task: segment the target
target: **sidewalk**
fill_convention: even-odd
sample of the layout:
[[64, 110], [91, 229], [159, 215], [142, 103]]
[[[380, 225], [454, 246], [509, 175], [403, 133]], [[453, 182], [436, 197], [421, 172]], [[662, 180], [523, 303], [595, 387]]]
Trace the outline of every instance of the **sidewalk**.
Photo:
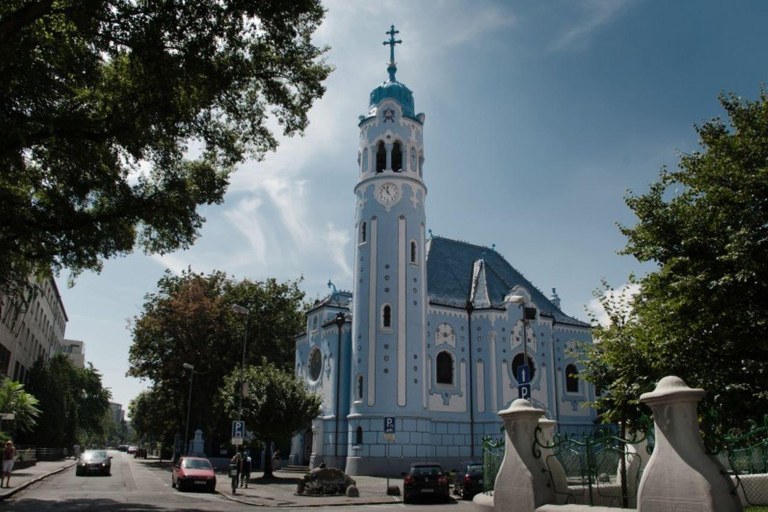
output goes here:
[[[279, 506], [302, 507], [335, 506], [347, 506], [397, 503], [402, 501], [401, 497], [390, 496], [386, 495], [387, 477], [360, 476], [352, 477], [356, 481], [360, 496], [356, 498], [352, 498], [345, 496], [302, 496], [296, 495], [297, 483], [304, 477], [303, 473], [286, 472], [277, 470], [273, 480], [264, 481], [260, 478], [261, 472], [253, 472], [247, 488], [237, 488], [237, 493], [233, 495], [231, 488], [231, 481], [226, 474], [217, 474], [217, 492], [229, 500], [253, 506]], [[402, 488], [402, 478], [393, 476], [390, 480], [390, 485], [396, 485]]]
[[66, 459], [58, 461], [40, 461], [35, 465], [28, 468], [20, 469], [14, 469], [11, 475], [10, 482], [11, 488], [0, 488], [0, 501], [3, 501], [23, 489], [49, 476], [63, 471], [75, 465], [76, 461], [73, 459]]

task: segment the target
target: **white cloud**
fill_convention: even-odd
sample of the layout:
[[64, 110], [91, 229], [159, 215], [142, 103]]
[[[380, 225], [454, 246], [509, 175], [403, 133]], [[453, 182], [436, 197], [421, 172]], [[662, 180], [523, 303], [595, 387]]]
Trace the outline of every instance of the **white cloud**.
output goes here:
[[557, 51], [569, 49], [582, 49], [588, 44], [588, 40], [594, 32], [616, 20], [619, 16], [633, 0], [590, 0], [574, 4], [580, 7], [581, 12], [572, 24], [568, 25], [565, 31], [553, 42], [552, 50]]
[[[635, 296], [640, 290], [640, 285], [635, 283], [634, 284], [626, 283], [617, 289], [606, 292], [606, 296], [613, 302], [618, 302], [614, 299], [626, 299], [623, 301], [626, 305], [631, 298]], [[610, 322], [608, 315], [597, 298], [592, 298], [586, 306], [587, 311], [591, 312], [601, 325], [608, 326]], [[628, 313], [629, 311], [624, 312]]]

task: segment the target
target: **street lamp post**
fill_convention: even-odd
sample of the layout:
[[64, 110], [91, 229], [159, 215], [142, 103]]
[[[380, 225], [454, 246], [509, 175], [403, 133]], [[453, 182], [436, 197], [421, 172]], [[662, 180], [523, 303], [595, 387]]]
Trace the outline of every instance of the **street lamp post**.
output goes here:
[[527, 321], [529, 314], [529, 309], [532, 310], [532, 318], [535, 319], [536, 312], [535, 308], [530, 308], [526, 307], [526, 297], [520, 294], [516, 294], [509, 297], [509, 301], [514, 304], [519, 304], [522, 308], [523, 337], [523, 353], [524, 357], [523, 364], [528, 366], [527, 341]]
[[183, 363], [183, 367], [190, 370], [190, 382], [188, 400], [187, 415], [186, 422], [185, 437], [184, 454], [187, 455], [188, 447], [189, 424], [190, 420], [190, 415], [192, 392], [192, 387], [193, 379], [195, 371], [194, 366], [188, 363]]
[[[243, 391], [245, 380], [244, 369], [248, 334], [249, 314], [250, 313], [248, 309], [242, 306], [233, 303], [232, 309], [235, 313], [246, 316], [241, 364], [239, 397], [238, 416], [238, 422], [242, 421], [243, 395], [244, 395]], [[237, 454], [240, 450], [240, 445], [237, 445]]]

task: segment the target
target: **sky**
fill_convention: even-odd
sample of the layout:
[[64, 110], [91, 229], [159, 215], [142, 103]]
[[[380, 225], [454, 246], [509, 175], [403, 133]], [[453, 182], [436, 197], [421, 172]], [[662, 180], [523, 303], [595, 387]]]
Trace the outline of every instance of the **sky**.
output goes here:
[[150, 383], [127, 377], [132, 321], [166, 269], [176, 273], [190, 266], [196, 272], [224, 271], [237, 278], [292, 280], [301, 277], [308, 300], [326, 295], [329, 279], [340, 289], [352, 288], [354, 201], [353, 188], [357, 180], [358, 116], [367, 112], [369, 92], [385, 80], [389, 49], [382, 44], [392, 23], [404, 43], [396, 47], [397, 78], [414, 92], [416, 112], [426, 113], [424, 132], [427, 227], [436, 235], [492, 246], [545, 294], [556, 288], [566, 314], [585, 320], [602, 278], [621, 289], [630, 273], [642, 274], [654, 268], [618, 253], [626, 243], [616, 224], [633, 225], [635, 220], [623, 197], [645, 192], [663, 167], [675, 168], [679, 155], [698, 148], [694, 125], [724, 114], [717, 99], [724, 90], [754, 101], [768, 76], [768, 3], [756, 1], [696, 1], [602, 0], [533, 2], [444, 0], [365, 2], [326, 0], [327, 15], [314, 40], [331, 48], [325, 57], [336, 69], [326, 83], [327, 93], [310, 111], [310, 124], [303, 138], [282, 139], [280, 148], [260, 162], [245, 162], [233, 176], [224, 204], [202, 209], [207, 220], [194, 247], [162, 257], [139, 253], [106, 262], [102, 272], [82, 274], [69, 289], [65, 272], [57, 280], [69, 319], [65, 338], [85, 341], [86, 359], [102, 373], [104, 384], [123, 407]]

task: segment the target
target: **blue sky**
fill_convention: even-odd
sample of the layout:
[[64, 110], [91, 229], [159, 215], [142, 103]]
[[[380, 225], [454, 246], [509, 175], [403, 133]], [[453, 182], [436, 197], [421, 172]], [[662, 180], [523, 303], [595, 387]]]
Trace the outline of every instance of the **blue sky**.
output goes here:
[[73, 288], [66, 288], [64, 273], [58, 281], [69, 319], [65, 337], [86, 341], [86, 359], [102, 372], [115, 401], [126, 405], [147, 384], [125, 376], [131, 337], [128, 327], [165, 269], [222, 270], [238, 278], [305, 279], [303, 287], [310, 299], [326, 293], [329, 278], [341, 289], [351, 289], [352, 243], [359, 115], [366, 111], [369, 92], [385, 79], [388, 48], [381, 44], [393, 22], [404, 44], [397, 46], [398, 78], [414, 92], [416, 111], [425, 113], [425, 180], [428, 186], [427, 221], [434, 234], [489, 246], [496, 243], [496, 249], [545, 293], [556, 287], [566, 313], [586, 320], [585, 310], [602, 278], [620, 287], [629, 273], [649, 271], [630, 257], [616, 255], [625, 243], [615, 223], [633, 224], [633, 217], [622, 200], [627, 191], [644, 192], [663, 166], [676, 167], [678, 153], [696, 150], [697, 140], [693, 125], [723, 114], [716, 97], [724, 90], [755, 100], [761, 82], [768, 82], [768, 2], [607, 0], [523, 2], [457, 0], [362, 2], [325, 1], [329, 13], [315, 40], [332, 47], [326, 59], [337, 68], [327, 83], [327, 95], [312, 109], [306, 137], [283, 140], [281, 147], [262, 162], [247, 162], [233, 176], [224, 205], [204, 209], [207, 221], [194, 248], [162, 257], [139, 254], [107, 262], [102, 273], [81, 275]]

